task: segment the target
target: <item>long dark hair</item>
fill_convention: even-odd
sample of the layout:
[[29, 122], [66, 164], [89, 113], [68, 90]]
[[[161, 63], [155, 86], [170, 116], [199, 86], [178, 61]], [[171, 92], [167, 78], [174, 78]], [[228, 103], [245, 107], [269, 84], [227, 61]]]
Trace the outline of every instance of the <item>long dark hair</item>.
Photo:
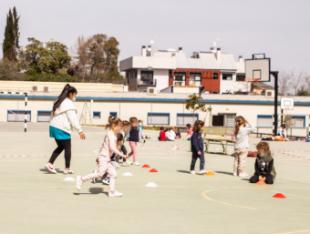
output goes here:
[[66, 84], [61, 93], [58, 97], [53, 106], [53, 111], [52, 109], [53, 114], [54, 114], [56, 110], [61, 104], [64, 100], [66, 98], [72, 93], [73, 94], [77, 94], [77, 89], [74, 87], [68, 84]]

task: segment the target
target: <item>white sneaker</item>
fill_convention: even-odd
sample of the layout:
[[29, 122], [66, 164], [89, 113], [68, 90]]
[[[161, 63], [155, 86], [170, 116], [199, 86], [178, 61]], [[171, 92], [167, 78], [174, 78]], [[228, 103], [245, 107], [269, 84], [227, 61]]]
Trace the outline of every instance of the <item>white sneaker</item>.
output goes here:
[[47, 163], [45, 167], [48, 171], [49, 172], [54, 174], [58, 174], [57, 173], [56, 169], [51, 165], [53, 164]]
[[109, 192], [109, 197], [122, 197], [123, 195], [123, 194], [117, 191], [112, 191], [114, 192]]
[[205, 174], [206, 172], [206, 170], [200, 170], [199, 173], [201, 175]]
[[110, 179], [108, 178], [106, 178], [102, 180], [102, 183], [106, 185], [110, 185]]
[[140, 166], [140, 164], [137, 160], [136, 162], [134, 162], [135, 167], [136, 166]]
[[81, 189], [83, 183], [82, 178], [81, 176], [77, 176], [76, 179], [76, 187], [78, 190], [82, 190]]
[[74, 171], [70, 169], [64, 169], [63, 173], [67, 175], [68, 174], [74, 174]]
[[195, 175], [196, 173], [196, 172], [192, 170], [191, 172], [190, 170], [190, 174]]
[[126, 161], [128, 165], [133, 165], [133, 162], [130, 160], [128, 160]]
[[240, 177], [244, 178], [249, 176], [247, 173], [243, 172], [239, 174], [239, 178]]
[[238, 176], [237, 172], [233, 172], [233, 176], [236, 176], [234, 177]]

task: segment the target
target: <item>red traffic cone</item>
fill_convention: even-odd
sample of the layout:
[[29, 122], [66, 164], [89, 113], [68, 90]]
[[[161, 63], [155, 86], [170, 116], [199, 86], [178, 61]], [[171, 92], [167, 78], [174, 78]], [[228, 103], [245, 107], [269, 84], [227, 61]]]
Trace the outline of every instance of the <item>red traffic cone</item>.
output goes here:
[[141, 167], [144, 168], [150, 168], [150, 165], [149, 164], [145, 164]]
[[277, 194], [273, 195], [273, 198], [277, 198], [282, 199], [287, 197], [283, 194], [281, 193], [275, 193]]
[[148, 171], [151, 173], [157, 173], [159, 171], [157, 169], [153, 168]]

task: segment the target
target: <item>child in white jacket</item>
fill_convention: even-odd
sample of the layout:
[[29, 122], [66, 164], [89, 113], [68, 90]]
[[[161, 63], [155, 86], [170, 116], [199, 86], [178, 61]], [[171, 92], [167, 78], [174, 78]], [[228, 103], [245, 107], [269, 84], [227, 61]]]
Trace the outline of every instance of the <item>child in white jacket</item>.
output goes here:
[[70, 169], [71, 155], [71, 135], [72, 129], [77, 130], [79, 134], [81, 139], [85, 139], [85, 135], [79, 123], [77, 115], [77, 110], [74, 105], [73, 101], [75, 100], [77, 94], [77, 90], [73, 87], [67, 84], [53, 106], [52, 117], [49, 128], [50, 133], [50, 137], [54, 138], [58, 147], [53, 151], [53, 152], [48, 163], [46, 165], [46, 169], [51, 173], [57, 174], [57, 172], [53, 164], [57, 158], [64, 149], [65, 153], [65, 167], [64, 174], [71, 174], [74, 172]]
[[235, 120], [235, 128], [234, 132], [235, 142], [234, 164], [233, 169], [233, 175], [235, 176], [246, 177], [248, 176], [246, 172], [245, 171], [246, 161], [248, 153], [249, 143], [249, 134], [255, 130], [253, 129], [245, 119], [243, 116], [237, 116]]
[[116, 134], [120, 133], [122, 129], [122, 122], [119, 118], [115, 119], [113, 118], [109, 120], [109, 131], [105, 136], [102, 144], [99, 151], [99, 154], [96, 160], [97, 164], [97, 169], [93, 173], [83, 176], [77, 176], [76, 185], [77, 189], [81, 189], [82, 184], [87, 181], [94, 180], [92, 179], [101, 178], [105, 173], [110, 178], [109, 185], [110, 190], [109, 193], [109, 197], [120, 197], [123, 195], [115, 189], [115, 185], [117, 173], [116, 170], [111, 161], [111, 157], [114, 153], [120, 157], [127, 158], [117, 147], [117, 139]]

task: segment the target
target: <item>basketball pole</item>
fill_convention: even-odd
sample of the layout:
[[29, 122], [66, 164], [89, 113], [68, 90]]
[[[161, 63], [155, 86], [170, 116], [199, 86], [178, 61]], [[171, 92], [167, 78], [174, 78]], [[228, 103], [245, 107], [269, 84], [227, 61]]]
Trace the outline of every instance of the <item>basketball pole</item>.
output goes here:
[[27, 130], [27, 114], [28, 98], [28, 94], [26, 91], [24, 94], [24, 108], [25, 106], [24, 114], [25, 112], [24, 117], [24, 131], [26, 134]]
[[275, 90], [274, 99], [274, 127], [273, 132], [275, 136], [277, 135], [278, 131], [278, 76], [279, 72], [277, 71], [271, 71], [271, 74], [274, 78], [274, 92]]

